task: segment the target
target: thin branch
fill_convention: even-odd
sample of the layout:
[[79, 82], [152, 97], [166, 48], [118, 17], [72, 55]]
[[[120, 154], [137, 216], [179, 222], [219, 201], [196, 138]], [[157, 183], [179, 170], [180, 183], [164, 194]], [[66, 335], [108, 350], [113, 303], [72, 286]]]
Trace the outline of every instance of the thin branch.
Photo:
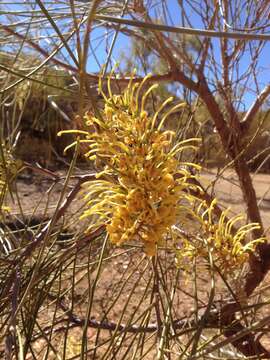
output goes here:
[[246, 113], [242, 121], [242, 124], [246, 132], [249, 129], [254, 118], [254, 117], [257, 113], [264, 102], [270, 94], [270, 85], [267, 85], [261, 92], [257, 97], [256, 99], [250, 107], [248, 111]]
[[266, 34], [250, 34], [238, 32], [230, 32], [232, 33], [227, 32], [211, 30], [206, 30], [190, 28], [182, 27], [176, 27], [165, 25], [157, 24], [142, 22], [142, 21], [126, 19], [103, 15], [96, 15], [96, 19], [108, 22], [122, 24], [150, 30], [162, 31], [181, 34], [199, 35], [201, 36], [219, 38], [236, 39], [234, 40], [241, 39], [248, 41], [255, 40], [261, 40], [270, 41], [270, 35]]

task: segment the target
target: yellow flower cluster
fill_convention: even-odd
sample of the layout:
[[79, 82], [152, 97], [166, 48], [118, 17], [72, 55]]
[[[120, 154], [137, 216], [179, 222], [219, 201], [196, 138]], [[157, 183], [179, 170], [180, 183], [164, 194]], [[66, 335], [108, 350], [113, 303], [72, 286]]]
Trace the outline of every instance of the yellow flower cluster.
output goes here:
[[[223, 211], [220, 217], [215, 216], [216, 199], [209, 205], [191, 195], [202, 191], [199, 186], [194, 185], [193, 173], [201, 168], [196, 164], [180, 161], [176, 156], [187, 149], [196, 150], [197, 139], [190, 139], [174, 144], [174, 132], [163, 130], [163, 125], [170, 114], [184, 105], [178, 104], [166, 112], [165, 108], [172, 101], [172, 97], [164, 101], [153, 116], [149, 115], [145, 108], [148, 96], [158, 85], [153, 85], [146, 90], [142, 90], [150, 75], [139, 84], [132, 79], [121, 95], [114, 95], [111, 88], [111, 77], [108, 81], [106, 95], [100, 81], [99, 88], [104, 100], [104, 106], [97, 118], [88, 112], [85, 117], [86, 131], [64, 131], [64, 133], [71, 132], [84, 136], [78, 141], [89, 147], [85, 156], [96, 164], [97, 169], [102, 168], [96, 175], [96, 180], [83, 185], [87, 208], [82, 217], [86, 217], [90, 224], [88, 230], [92, 231], [97, 226], [105, 224], [112, 243], [120, 245], [128, 241], [138, 241], [143, 244], [146, 255], [154, 256], [158, 245], [163, 245], [168, 233], [177, 244], [176, 251], [179, 262], [199, 256], [209, 260], [211, 256], [215, 266], [226, 276], [242, 266], [247, 259], [250, 252], [255, 251], [257, 243], [265, 241], [264, 237], [248, 242], [248, 237], [252, 231], [259, 228], [258, 224], [252, 224], [236, 227], [237, 222], [245, 220], [242, 214], [228, 219], [229, 210]], [[186, 222], [190, 216], [193, 234], [188, 235], [178, 228]], [[177, 235], [175, 229], [179, 229]]]
[[176, 154], [187, 149], [196, 149], [195, 143], [198, 139], [185, 140], [173, 146], [174, 133], [170, 131], [163, 131], [162, 127], [167, 117], [175, 110], [185, 105], [179, 103], [161, 116], [162, 110], [174, 99], [170, 98], [163, 103], [152, 117], [144, 110], [148, 95], [158, 86], [153, 84], [146, 92], [142, 91], [144, 85], [150, 76], [149, 74], [141, 83], [135, 83], [132, 79], [122, 95], [113, 95], [109, 79], [107, 96], [102, 90], [101, 82], [99, 88], [103, 96], [105, 105], [100, 118], [87, 114], [85, 118], [90, 131], [78, 132], [86, 136], [81, 141], [89, 144], [89, 150], [86, 155], [90, 159], [103, 167], [102, 171], [97, 174], [97, 180], [84, 185], [88, 200], [88, 207], [83, 216], [95, 218], [95, 224], [97, 224], [96, 214], [100, 221], [106, 221], [107, 230], [111, 241], [118, 245], [131, 240], [138, 240], [143, 243], [146, 254], [153, 256], [156, 252], [156, 245], [162, 245], [170, 227], [178, 221], [180, 216], [179, 203], [188, 197], [189, 189], [194, 188], [189, 179], [193, 177], [189, 169], [199, 169], [198, 165], [180, 162], [176, 158]]
[[215, 198], [209, 207], [204, 201], [199, 205], [194, 213], [195, 217], [199, 224], [198, 232], [195, 236], [188, 239], [182, 236], [181, 250], [178, 251], [179, 259], [186, 257], [192, 258], [199, 256], [208, 259], [210, 253], [214, 263], [225, 276], [233, 274], [235, 270], [240, 269], [247, 260], [250, 253], [254, 252], [257, 244], [266, 240], [265, 238], [261, 238], [254, 240], [249, 239], [252, 231], [260, 228], [260, 224], [252, 223], [238, 227], [234, 226], [239, 222], [244, 221], [244, 216], [240, 214], [228, 219], [229, 209], [224, 210], [219, 218], [215, 217], [214, 210], [217, 203]]

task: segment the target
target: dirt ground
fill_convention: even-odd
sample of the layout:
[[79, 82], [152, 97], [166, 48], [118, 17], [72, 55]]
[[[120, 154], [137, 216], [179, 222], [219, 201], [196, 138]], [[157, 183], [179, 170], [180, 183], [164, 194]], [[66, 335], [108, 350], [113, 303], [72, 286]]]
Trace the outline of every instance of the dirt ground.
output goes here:
[[[102, 272], [91, 311], [91, 318], [97, 320], [105, 320], [124, 323], [130, 322], [130, 315], [135, 312], [143, 313], [149, 304], [142, 305], [138, 302], [143, 301], [143, 295], [151, 275], [151, 271], [145, 272], [146, 260], [142, 260], [141, 265], [138, 261], [142, 259], [141, 253], [135, 251], [131, 252], [124, 248], [114, 250], [114, 256], [110, 256]], [[26, 173], [17, 180], [17, 188], [16, 203], [21, 206], [14, 205], [13, 200], [9, 199], [11, 210], [10, 215], [6, 220], [12, 224], [16, 218], [16, 226], [20, 228], [20, 223], [28, 222], [32, 226], [48, 219], [53, 213], [63, 188], [64, 180], [64, 171], [57, 174], [63, 177], [52, 189], [52, 182], [49, 177], [33, 176]], [[222, 206], [231, 208], [233, 213], [245, 212], [244, 203], [236, 174], [231, 170], [226, 170], [223, 174], [219, 174], [215, 168], [202, 173], [200, 181], [203, 185], [213, 196], [217, 198]], [[270, 235], [270, 175], [262, 174], [253, 174], [253, 181], [266, 232]], [[179, 285], [179, 293], [175, 298], [174, 308], [176, 309], [173, 315], [176, 318], [191, 318], [194, 311], [193, 286], [191, 282], [181, 278]], [[76, 273], [77, 284], [76, 289], [76, 315], [84, 317], [87, 309], [84, 302], [89, 293], [88, 288], [87, 269], [83, 268]], [[68, 346], [69, 356], [75, 359], [80, 350], [80, 341], [82, 334], [82, 327], [77, 327], [69, 331], [69, 339]], [[199, 292], [201, 305], [205, 304], [210, 295], [209, 278], [205, 276], [203, 266], [199, 281], [200, 288]], [[169, 256], [163, 259], [166, 264], [165, 272], [168, 282], [173, 281], [175, 274], [174, 258]], [[105, 359], [133, 359], [124, 353], [129, 350], [127, 340], [117, 355], [107, 354]], [[97, 329], [88, 328], [87, 336], [90, 350], [97, 343]], [[99, 337], [99, 342], [109, 343], [113, 331], [105, 331]], [[52, 310], [44, 308], [44, 312], [40, 314], [41, 319], [45, 317], [48, 323], [53, 314]], [[106, 344], [101, 352], [97, 351], [94, 356], [90, 351], [89, 359], [98, 359], [105, 355]], [[55, 338], [55, 346], [61, 348], [64, 342], [61, 331]], [[43, 340], [37, 340], [35, 346], [37, 350], [39, 347], [42, 355], [42, 349], [47, 343]], [[77, 231], [80, 226], [69, 218], [67, 222], [71, 227], [73, 231]], [[218, 299], [223, 300], [224, 287], [220, 286], [216, 295]], [[72, 217], [80, 210], [75, 201], [71, 208]], [[151, 349], [144, 359], [155, 359], [155, 350]], [[267, 346], [270, 342], [270, 335], [266, 334], [263, 341]], [[152, 311], [149, 323], [156, 322], [155, 312]], [[270, 313], [269, 306], [264, 306], [264, 315]], [[66, 195], [76, 180], [72, 179], [67, 190]], [[267, 287], [270, 278], [268, 276], [262, 285]], [[130, 292], [134, 286], [134, 291], [131, 299], [127, 302]], [[118, 290], [123, 287], [122, 295], [118, 297]], [[128, 305], [120, 319], [124, 304]], [[151, 297], [150, 289], [144, 299]], [[80, 261], [84, 263], [88, 260], [83, 256]], [[68, 304], [70, 296], [67, 292], [66, 300]], [[116, 304], [112, 307], [112, 301], [118, 299]], [[50, 358], [56, 358], [53, 351]], [[265, 294], [268, 300], [268, 289]], [[149, 344], [153, 344], [153, 340], [149, 340]], [[116, 341], [121, 342], [121, 336]], [[128, 270], [133, 269], [133, 274]], [[27, 359], [32, 359], [31, 354]], [[133, 357], [138, 360], [141, 357]], [[68, 280], [66, 285], [68, 289]]]
[[[227, 170], [222, 174], [217, 177], [218, 171], [216, 170], [210, 170], [202, 174], [201, 180], [205, 187], [209, 186], [209, 193], [213, 193], [222, 204], [226, 207], [230, 207], [234, 213], [245, 212], [245, 207], [241, 190], [237, 178], [237, 176], [233, 170]], [[270, 222], [269, 212], [270, 210], [270, 175], [266, 174], [262, 174], [252, 174], [253, 184], [255, 189], [260, 210], [266, 232], [269, 232]]]
[[[200, 177], [200, 181], [210, 194], [217, 198], [221, 204], [231, 208], [234, 213], [245, 212], [244, 203], [240, 187], [238, 183], [237, 176], [233, 170], [227, 170], [223, 173], [219, 174], [218, 170], [214, 169], [210, 169], [202, 173]], [[25, 214], [28, 214], [32, 213], [33, 206], [37, 206], [37, 212], [41, 215], [45, 202], [49, 199], [48, 191], [53, 182], [50, 178], [26, 173], [19, 177], [17, 181], [17, 186], [21, 204]], [[267, 229], [270, 225], [270, 219], [268, 215], [270, 208], [270, 174], [252, 174], [253, 184], [257, 195], [257, 199], [265, 227]], [[56, 172], [55, 173], [62, 177], [61, 181], [55, 185], [48, 211], [49, 214], [54, 209], [57, 198], [56, 194], [61, 192], [64, 180], [65, 173], [64, 171]], [[12, 208], [11, 215], [14, 216], [20, 215], [16, 206]], [[71, 187], [74, 180], [69, 183]], [[87, 173], [85, 170], [83, 174]]]

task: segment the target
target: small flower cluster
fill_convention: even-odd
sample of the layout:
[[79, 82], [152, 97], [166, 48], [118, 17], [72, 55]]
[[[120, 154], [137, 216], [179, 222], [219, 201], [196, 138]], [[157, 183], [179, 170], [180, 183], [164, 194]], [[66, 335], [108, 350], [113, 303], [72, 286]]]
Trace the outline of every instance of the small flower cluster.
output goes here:
[[253, 230], [261, 228], [258, 223], [252, 223], [238, 227], [234, 226], [239, 222], [244, 221], [244, 216], [240, 214], [228, 219], [229, 209], [223, 210], [219, 219], [214, 213], [214, 209], [218, 202], [214, 199], [209, 207], [204, 201], [199, 205], [194, 213], [195, 218], [199, 225], [196, 236], [189, 238], [181, 237], [181, 249], [178, 253], [180, 259], [184, 257], [192, 258], [199, 256], [208, 259], [210, 253], [214, 263], [225, 276], [232, 274], [238, 269], [239, 270], [247, 260], [250, 253], [254, 252], [257, 244], [266, 241], [265, 237], [254, 240], [250, 240], [249, 238]]
[[174, 111], [185, 104], [178, 104], [161, 116], [162, 109], [174, 99], [170, 98], [161, 105], [156, 113], [151, 118], [145, 109], [146, 100], [149, 95], [158, 85], [153, 85], [142, 94], [142, 89], [150, 74], [140, 83], [135, 83], [132, 79], [122, 95], [116, 95], [112, 94], [109, 78], [108, 85], [108, 96], [103, 93], [101, 83], [99, 89], [103, 96], [105, 105], [100, 118], [95, 117], [90, 114], [86, 114], [86, 123], [89, 128], [89, 132], [79, 132], [86, 136], [81, 141], [90, 145], [86, 156], [91, 160], [102, 166], [102, 170], [97, 175], [97, 180], [84, 185], [86, 196], [88, 200], [88, 208], [82, 217], [98, 217], [100, 221], [106, 221], [107, 230], [111, 241], [118, 245], [131, 240], [138, 240], [143, 243], [146, 254], [153, 256], [156, 252], [156, 246], [164, 243], [165, 237], [172, 225], [178, 221], [181, 215], [180, 204], [183, 199], [190, 198], [189, 190], [194, 187], [189, 180], [194, 177], [189, 169], [199, 169], [198, 165], [181, 162], [176, 159], [176, 155], [186, 149], [197, 149], [194, 145], [199, 139], [185, 140], [173, 146], [174, 133], [170, 131], [163, 131], [162, 127], [167, 117]]

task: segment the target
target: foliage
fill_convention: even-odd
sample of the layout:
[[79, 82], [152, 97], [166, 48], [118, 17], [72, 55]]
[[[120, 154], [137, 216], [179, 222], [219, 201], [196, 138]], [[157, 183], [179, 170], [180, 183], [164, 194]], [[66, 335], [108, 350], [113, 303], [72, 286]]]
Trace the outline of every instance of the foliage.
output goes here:
[[[266, 340], [269, 321], [269, 297], [267, 284], [263, 282], [270, 268], [267, 220], [260, 207], [268, 193], [256, 195], [250, 163], [256, 173], [268, 161], [267, 126], [269, 85], [260, 72], [269, 23], [269, 4], [265, 1], [177, 1], [179, 19], [172, 15], [171, 1], [124, 1], [105, 0], [52, 2], [36, 0], [15, 5], [8, 2], [1, 4], [1, 35], [0, 170], [1, 211], [0, 234], [0, 357], [8, 359], [150, 359], [201, 359], [270, 358]], [[71, 158], [56, 154], [63, 167], [53, 172], [45, 168], [50, 155], [44, 152], [45, 163], [41, 167], [40, 156], [27, 144], [24, 149], [32, 158], [30, 163], [18, 149], [24, 130], [30, 128], [30, 137], [37, 131], [39, 135], [36, 148], [53, 149], [58, 143], [65, 144]], [[222, 196], [221, 179], [240, 189], [243, 198], [235, 198], [232, 210]], [[132, 56], [121, 55], [118, 50], [122, 34], [129, 42]], [[118, 75], [111, 70], [117, 57], [122, 58]], [[210, 161], [219, 167], [207, 174], [204, 165]], [[248, 92], [254, 99], [248, 110], [245, 104]], [[81, 153], [85, 153], [85, 167], [78, 161]], [[130, 67], [140, 69], [130, 77]], [[245, 211], [237, 216], [235, 209]], [[153, 75], [144, 77], [150, 69]], [[58, 130], [64, 136], [57, 138]]]

